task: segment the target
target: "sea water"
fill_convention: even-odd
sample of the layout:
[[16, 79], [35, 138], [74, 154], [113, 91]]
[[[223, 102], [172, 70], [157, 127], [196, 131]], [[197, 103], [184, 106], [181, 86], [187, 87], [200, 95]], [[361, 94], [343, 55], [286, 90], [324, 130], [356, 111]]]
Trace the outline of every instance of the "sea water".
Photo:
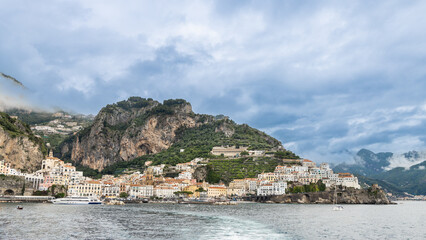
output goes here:
[[344, 211], [332, 211], [332, 205], [265, 204], [251, 203], [227, 206], [179, 204], [130, 204], [122, 206], [92, 205], [82, 206], [43, 204], [22, 204], [23, 210], [16, 209], [17, 204], [10, 204], [0, 203], [0, 239], [426, 239], [426, 202], [416, 202], [404, 201], [394, 205], [344, 205]]

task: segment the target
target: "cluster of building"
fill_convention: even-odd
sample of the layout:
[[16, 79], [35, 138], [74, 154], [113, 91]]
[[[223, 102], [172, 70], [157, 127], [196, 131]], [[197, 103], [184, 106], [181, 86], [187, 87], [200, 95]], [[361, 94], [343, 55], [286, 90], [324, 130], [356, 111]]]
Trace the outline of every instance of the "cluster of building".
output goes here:
[[18, 170], [12, 168], [10, 164], [5, 162], [4, 160], [0, 161], [0, 174], [17, 176], [24, 177], [27, 181], [32, 183], [32, 187], [37, 190], [44, 191], [48, 190], [52, 185], [60, 185], [67, 186], [80, 183], [87, 179], [83, 176], [83, 171], [76, 171], [76, 168], [70, 163], [66, 163], [58, 158], [54, 157], [52, 152], [50, 152], [49, 156], [42, 161], [42, 165], [41, 169], [33, 173], [23, 173]]
[[[154, 197], [161, 198], [172, 198], [179, 196], [198, 198], [210, 198], [241, 197], [249, 195], [267, 196], [285, 194], [289, 183], [299, 185], [305, 185], [322, 181], [327, 187], [338, 186], [351, 187], [359, 189], [358, 179], [349, 173], [335, 173], [325, 162], [318, 167], [315, 163], [307, 159], [295, 160], [283, 160], [283, 164], [287, 161], [290, 164], [277, 166], [273, 172], [261, 173], [255, 178], [235, 179], [227, 186], [223, 184], [210, 184], [206, 182], [198, 182], [193, 177], [196, 168], [207, 164], [208, 160], [198, 158], [186, 163], [181, 163], [174, 166], [168, 166], [168, 171], [179, 173], [175, 178], [163, 177], [166, 165], [151, 166], [152, 162], [145, 162], [146, 170], [142, 172], [134, 172], [130, 174], [123, 174], [119, 176], [105, 175], [100, 179], [96, 180], [83, 176], [83, 172], [79, 171], [71, 164], [54, 157], [51, 151], [49, 156], [43, 160], [41, 169], [31, 174], [24, 174], [11, 168], [9, 164], [0, 160], [0, 174], [24, 176], [27, 180], [33, 182], [33, 188], [40, 190], [47, 190], [53, 185], [62, 185], [67, 187], [68, 195], [75, 196], [118, 197], [123, 193], [133, 199]], [[233, 157], [243, 151], [248, 151], [244, 148], [236, 150], [238, 148], [228, 149], [214, 148], [213, 153], [223, 155], [227, 153]], [[252, 151], [250, 155], [265, 154], [260, 151]]]
[[51, 121], [48, 124], [44, 125], [39, 125], [31, 127], [31, 131], [32, 130], [37, 133], [43, 133], [44, 135], [55, 134], [61, 134], [66, 135], [80, 130], [84, 128], [75, 121], [68, 121], [64, 122], [58, 119], [56, 119]]
[[[288, 182], [299, 183], [303, 185], [307, 185], [312, 183], [316, 183], [321, 180], [327, 187], [336, 186], [350, 187], [354, 188], [359, 189], [361, 188], [356, 177], [352, 174], [348, 173], [334, 173], [327, 163], [322, 163], [318, 168], [314, 162], [307, 159], [300, 160], [300, 165], [277, 166], [273, 172], [269, 173], [263, 173], [258, 175], [258, 180], [266, 180], [272, 182]], [[290, 161], [295, 161], [293, 160], [287, 160]]]
[[[45, 135], [47, 136], [52, 134], [56, 134], [67, 135], [72, 134], [82, 129], [84, 124], [89, 119], [93, 116], [76, 115], [72, 116], [63, 112], [57, 112], [51, 115], [54, 119], [48, 122], [41, 124], [37, 124], [31, 127], [31, 130], [40, 135]], [[16, 116], [10, 116], [16, 118]]]

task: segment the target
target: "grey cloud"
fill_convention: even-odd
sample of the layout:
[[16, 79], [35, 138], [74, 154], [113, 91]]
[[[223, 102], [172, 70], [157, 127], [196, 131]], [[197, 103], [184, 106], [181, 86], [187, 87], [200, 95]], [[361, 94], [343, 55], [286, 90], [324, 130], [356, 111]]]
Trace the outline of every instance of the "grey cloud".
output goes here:
[[[302, 3], [298, 1], [235, 1], [156, 3], [130, 1], [125, 4], [105, 1], [79, 1], [44, 4], [27, 1], [24, 7], [12, 1], [4, 1], [0, 10], [0, 29], [4, 34], [0, 40], [0, 69], [21, 80], [32, 92], [31, 96], [46, 105], [56, 105], [79, 112], [95, 113], [104, 105], [135, 95], [163, 100], [169, 98], [184, 98], [190, 101], [197, 112], [228, 115], [240, 123], [248, 123], [277, 137], [290, 149], [305, 157], [341, 161], [349, 158], [351, 152], [363, 147], [377, 148], [382, 147], [397, 148], [424, 147], [423, 131], [426, 125], [422, 118], [425, 114], [423, 110], [426, 71], [424, 67], [426, 52], [426, 32], [421, 30], [426, 23], [426, 4], [420, 1], [352, 2], [331, 1]], [[400, 106], [411, 106], [413, 111], [396, 111]], [[402, 141], [411, 143], [402, 146]]]

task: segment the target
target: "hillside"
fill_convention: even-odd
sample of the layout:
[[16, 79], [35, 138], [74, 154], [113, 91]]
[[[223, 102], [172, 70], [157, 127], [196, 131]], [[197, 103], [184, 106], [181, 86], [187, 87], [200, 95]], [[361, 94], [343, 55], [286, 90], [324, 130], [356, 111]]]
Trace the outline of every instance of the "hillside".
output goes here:
[[64, 142], [60, 147], [62, 158], [69, 159], [78, 164], [109, 173], [115, 172], [119, 169], [132, 167], [140, 168], [144, 162], [150, 160], [157, 164], [163, 163], [172, 164], [189, 161], [196, 157], [210, 157], [210, 152], [213, 146], [228, 145], [247, 146], [253, 149], [266, 149], [281, 148], [281, 142], [263, 133], [244, 124], [240, 125], [226, 118], [216, 118], [212, 116], [194, 113], [190, 104], [183, 99], [171, 100], [166, 100], [162, 103], [153, 100], [136, 97], [131, 97], [127, 101], [123, 101], [104, 107], [95, 118], [91, 126], [84, 129]]
[[90, 115], [88, 116], [80, 114], [72, 114], [62, 111], [51, 112], [39, 110], [30, 110], [15, 108], [13, 108], [6, 111], [10, 116], [16, 117], [23, 122], [28, 124], [35, 135], [40, 136], [48, 146], [54, 149], [58, 147], [60, 143], [67, 139], [71, 135], [77, 132], [90, 124], [93, 119]]
[[426, 161], [422, 162], [422, 163], [414, 165], [407, 169], [400, 167], [381, 173], [375, 176], [375, 178], [379, 179], [392, 184], [396, 186], [400, 189], [411, 194], [418, 195], [426, 195]]
[[0, 160], [6, 160], [6, 162], [11, 163], [13, 168], [26, 172], [31, 172], [36, 170], [40, 167], [43, 157], [48, 153], [42, 139], [36, 137], [32, 132], [28, 124], [24, 123], [19, 120], [12, 118], [7, 113], [0, 112]]
[[[282, 165], [283, 161], [277, 158], [271, 157], [261, 157], [257, 158], [247, 157], [246, 158], [230, 159], [215, 159], [209, 161], [206, 167], [206, 176], [205, 180], [210, 183], [217, 183], [221, 181], [225, 183], [228, 183], [235, 179], [252, 178], [257, 178], [257, 175], [266, 172], [274, 172], [276, 165]], [[299, 158], [296, 155], [295, 158]]]

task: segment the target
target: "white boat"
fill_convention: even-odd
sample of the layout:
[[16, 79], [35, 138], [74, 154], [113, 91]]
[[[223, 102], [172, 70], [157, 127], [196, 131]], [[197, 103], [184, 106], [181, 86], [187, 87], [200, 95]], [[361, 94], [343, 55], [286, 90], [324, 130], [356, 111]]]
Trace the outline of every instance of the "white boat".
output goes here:
[[342, 211], [343, 209], [343, 207], [341, 206], [334, 206], [332, 210], [335, 211]]
[[79, 205], [98, 204], [102, 204], [102, 203], [99, 199], [92, 197], [84, 197], [70, 196], [72, 197], [61, 198], [52, 200], [50, 201], [54, 204], [74, 205]]

